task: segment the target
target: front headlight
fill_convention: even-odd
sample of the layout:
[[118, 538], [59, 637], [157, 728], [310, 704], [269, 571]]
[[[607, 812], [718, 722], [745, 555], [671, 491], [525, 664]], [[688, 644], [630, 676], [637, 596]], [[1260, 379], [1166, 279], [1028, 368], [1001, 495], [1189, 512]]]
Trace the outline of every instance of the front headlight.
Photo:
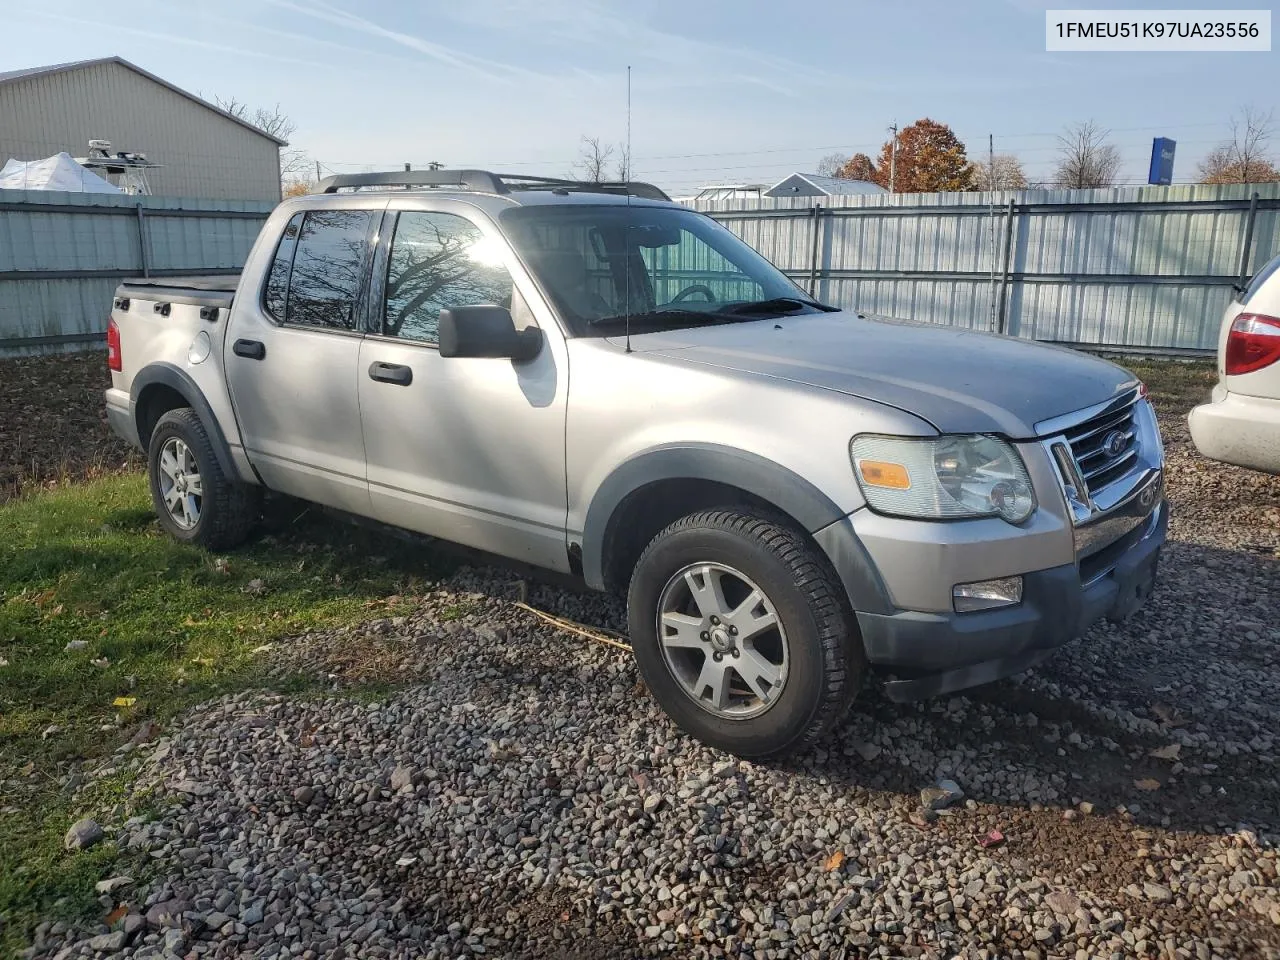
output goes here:
[[870, 506], [878, 512], [911, 518], [934, 519], [998, 516], [1012, 523], [1021, 523], [1035, 510], [1035, 500], [1028, 473], [1016, 449], [1001, 439], [983, 435], [947, 436], [923, 439], [862, 435], [851, 440], [851, 456], [857, 481]]

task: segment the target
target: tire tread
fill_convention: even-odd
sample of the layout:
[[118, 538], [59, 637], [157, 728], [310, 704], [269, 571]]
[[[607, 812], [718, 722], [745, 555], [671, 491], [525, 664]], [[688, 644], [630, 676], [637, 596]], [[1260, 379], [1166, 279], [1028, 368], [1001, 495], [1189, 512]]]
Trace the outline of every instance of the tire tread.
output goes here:
[[686, 516], [669, 525], [652, 540], [640, 557], [637, 567], [644, 564], [650, 551], [664, 538], [683, 531], [709, 528], [729, 533], [759, 545], [792, 571], [796, 585], [805, 597], [818, 628], [817, 636], [822, 652], [825, 679], [822, 696], [803, 730], [792, 742], [768, 755], [775, 755], [815, 745], [822, 740], [846, 714], [859, 689], [864, 673], [864, 654], [856, 639], [855, 622], [843, 589], [834, 572], [805, 535], [780, 519], [750, 509], [725, 507], [704, 510]]
[[[259, 488], [227, 477], [219, 464], [211, 440], [198, 414], [188, 406], [168, 411], [158, 420], [152, 433], [152, 447], [166, 426], [173, 427], [182, 433], [184, 441], [194, 448], [200, 462], [204, 490], [201, 523], [194, 535], [183, 539], [214, 551], [235, 548], [247, 539], [258, 517], [261, 492]], [[157, 488], [155, 478], [149, 477], [154, 496]], [[155, 470], [149, 453], [148, 472]], [[164, 508], [157, 500], [157, 513]]]

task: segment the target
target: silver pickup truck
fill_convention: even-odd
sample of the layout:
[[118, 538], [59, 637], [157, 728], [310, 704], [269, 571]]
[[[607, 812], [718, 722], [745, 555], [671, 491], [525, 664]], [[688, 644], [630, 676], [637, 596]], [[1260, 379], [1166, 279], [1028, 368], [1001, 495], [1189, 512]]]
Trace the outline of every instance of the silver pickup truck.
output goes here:
[[587, 184], [462, 170], [330, 177], [314, 194], [283, 202], [265, 224], [240, 277], [131, 280], [118, 288], [109, 328], [108, 419], [118, 433], [147, 452], [151, 490], [161, 524], [173, 537], [218, 551], [249, 537], [265, 488], [579, 578], [592, 588], [626, 592], [633, 652], [649, 689], [678, 725], [711, 745], [748, 757], [775, 754], [816, 741], [838, 721], [873, 666], [893, 675], [885, 691], [900, 700], [955, 691], [1027, 669], [1101, 617], [1127, 617], [1150, 593], [1167, 525], [1161, 437], [1143, 385], [1122, 368], [1078, 353], [956, 329], [868, 318], [818, 303], [727, 229], [643, 183]]

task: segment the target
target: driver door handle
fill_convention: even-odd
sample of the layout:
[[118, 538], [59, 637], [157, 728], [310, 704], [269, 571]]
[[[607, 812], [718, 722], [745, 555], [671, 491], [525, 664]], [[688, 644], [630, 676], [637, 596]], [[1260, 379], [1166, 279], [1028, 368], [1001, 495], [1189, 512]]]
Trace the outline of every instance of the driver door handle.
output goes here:
[[389, 383], [401, 386], [409, 386], [412, 381], [412, 370], [408, 366], [376, 361], [369, 368], [369, 375], [372, 380]]

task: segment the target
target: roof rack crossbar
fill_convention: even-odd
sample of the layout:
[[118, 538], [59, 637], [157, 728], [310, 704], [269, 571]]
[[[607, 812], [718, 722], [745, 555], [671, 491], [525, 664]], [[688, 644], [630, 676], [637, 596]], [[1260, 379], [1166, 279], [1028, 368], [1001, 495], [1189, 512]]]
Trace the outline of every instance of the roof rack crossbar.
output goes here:
[[486, 171], [474, 170], [426, 170], [413, 171], [377, 172], [333, 175], [320, 181], [315, 189], [316, 193], [335, 193], [344, 188], [354, 189], [376, 187], [454, 187], [469, 191], [504, 194], [508, 192], [498, 177]]
[[480, 192], [504, 195], [516, 190], [556, 190], [615, 193], [656, 200], [669, 201], [667, 194], [652, 184], [634, 181], [609, 181], [591, 182], [518, 174], [498, 174], [475, 169], [441, 170], [403, 171], [333, 175], [320, 181], [313, 192], [320, 193], [336, 193], [343, 189], [417, 187], [451, 188], [467, 192]]

